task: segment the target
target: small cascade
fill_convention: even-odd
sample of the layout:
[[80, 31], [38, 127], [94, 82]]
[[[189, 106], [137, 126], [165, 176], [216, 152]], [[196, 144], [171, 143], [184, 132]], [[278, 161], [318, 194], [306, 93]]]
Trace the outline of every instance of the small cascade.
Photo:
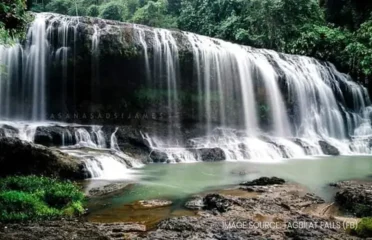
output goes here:
[[84, 161], [87, 168], [93, 179], [116, 180], [121, 179], [121, 180], [133, 178], [132, 174], [134, 171], [126, 167], [126, 163], [124, 159], [119, 156], [115, 155], [105, 152], [85, 151], [73, 150], [61, 150], [64, 152], [71, 155], [81, 159]]
[[110, 138], [110, 149], [120, 151], [120, 150], [117, 139], [116, 134], [118, 130], [118, 128], [116, 128], [114, 132], [112, 134]]

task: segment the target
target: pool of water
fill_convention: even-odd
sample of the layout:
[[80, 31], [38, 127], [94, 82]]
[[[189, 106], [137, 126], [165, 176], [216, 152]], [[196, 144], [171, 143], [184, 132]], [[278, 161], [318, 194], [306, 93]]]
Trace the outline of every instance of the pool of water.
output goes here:
[[[154, 164], [148, 165], [134, 172], [132, 184], [119, 194], [99, 199], [91, 200], [90, 205], [93, 210], [91, 216], [99, 215], [110, 211], [116, 214], [125, 214], [125, 209], [131, 203], [138, 200], [152, 199], [157, 198], [173, 200], [174, 204], [170, 208], [174, 210], [181, 210], [186, 199], [193, 195], [213, 190], [222, 189], [232, 185], [235, 185], [243, 181], [252, 180], [262, 176], [275, 176], [280, 177], [292, 182], [296, 182], [305, 186], [312, 192], [318, 195], [328, 201], [330, 201], [334, 195], [334, 190], [328, 185], [330, 183], [342, 180], [355, 179], [363, 179], [372, 178], [372, 156], [342, 156], [338, 157], [321, 157], [310, 159], [295, 159], [275, 163], [233, 162], [216, 162], [210, 163], [202, 162], [198, 163], [176, 164]], [[87, 184], [95, 185], [94, 180]], [[109, 202], [109, 207], [98, 207], [108, 204]], [[123, 210], [115, 212], [115, 208]]]

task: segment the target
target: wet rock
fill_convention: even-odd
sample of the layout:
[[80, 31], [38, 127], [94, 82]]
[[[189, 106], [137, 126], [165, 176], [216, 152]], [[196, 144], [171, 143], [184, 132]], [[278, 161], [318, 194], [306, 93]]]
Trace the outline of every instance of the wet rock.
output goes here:
[[353, 214], [358, 217], [363, 217], [372, 216], [372, 182], [350, 181], [345, 181], [332, 184], [330, 185], [340, 189], [336, 194], [335, 199], [336, 203], [340, 205], [343, 209]]
[[74, 157], [53, 149], [19, 140], [14, 138], [0, 138], [0, 176], [17, 175], [26, 175], [33, 174], [72, 179], [84, 179], [90, 176], [83, 162]]
[[323, 153], [327, 155], [337, 156], [341, 154], [340, 153], [338, 149], [327, 142], [325, 141], [319, 141], [319, 143]]
[[[124, 152], [135, 158], [139, 159], [143, 162], [148, 162], [148, 156], [152, 150], [148, 141], [145, 139], [140, 131], [131, 126], [123, 126], [118, 128], [115, 134], [117, 139], [118, 147]], [[105, 138], [110, 139], [113, 132], [115, 132], [116, 128], [112, 128], [110, 135]], [[105, 132], [107, 131], [104, 126], [103, 131]]]
[[117, 192], [121, 190], [122, 190], [128, 186], [128, 183], [113, 183], [107, 185], [94, 188], [90, 189], [88, 193], [88, 196], [93, 197], [103, 196], [109, 194]]
[[17, 137], [19, 133], [18, 129], [14, 128], [14, 127], [7, 125], [4, 125], [0, 126], [0, 138], [3, 137]]
[[186, 202], [185, 207], [188, 209], [195, 210], [199, 210], [203, 208], [204, 206], [203, 198], [199, 196], [197, 196]]
[[193, 150], [192, 151], [198, 156], [200, 160], [208, 162], [221, 161], [227, 160], [226, 159], [226, 155], [224, 151], [220, 148], [202, 148]]
[[312, 152], [311, 147], [302, 140], [298, 138], [296, 138], [292, 141], [304, 149], [306, 155], [312, 155]]
[[261, 178], [253, 180], [253, 181], [244, 182], [239, 185], [248, 186], [263, 186], [279, 184], [280, 185], [285, 183], [285, 180], [280, 178], [274, 177], [268, 178], [270, 177], [261, 177]]
[[63, 146], [72, 145], [76, 144], [76, 141], [74, 137], [74, 130], [66, 127], [56, 126], [48, 126], [46, 127], [38, 127], [36, 130], [34, 142], [37, 144], [40, 144], [46, 146]]
[[149, 157], [151, 162], [156, 163], [165, 163], [169, 162], [169, 158], [167, 154], [167, 153], [157, 150], [153, 150], [150, 154], [150, 156]]
[[203, 203], [204, 207], [202, 208], [205, 210], [216, 210], [221, 213], [226, 212], [231, 208], [232, 204], [230, 200], [219, 194], [208, 194], [205, 198], [204, 196]]
[[148, 208], [156, 208], [168, 206], [172, 205], [172, 201], [159, 199], [154, 199], [152, 200], [142, 200], [137, 202], [143, 207]]

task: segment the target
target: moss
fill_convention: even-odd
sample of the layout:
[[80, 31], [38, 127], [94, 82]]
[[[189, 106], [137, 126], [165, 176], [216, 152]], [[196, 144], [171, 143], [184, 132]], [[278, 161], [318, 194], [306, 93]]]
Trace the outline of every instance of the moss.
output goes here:
[[67, 181], [62, 182], [57, 180], [44, 177], [27, 176], [25, 177], [9, 177], [0, 180], [0, 221], [5, 222], [32, 220], [52, 219], [64, 216], [68, 216], [70, 217], [82, 214], [84, 211], [83, 205], [84, 195], [75, 184]]
[[353, 235], [364, 238], [371, 237], [372, 237], [372, 218], [370, 217], [366, 218], [362, 218], [360, 222], [358, 224], [356, 228], [352, 229], [348, 229], [348, 232]]

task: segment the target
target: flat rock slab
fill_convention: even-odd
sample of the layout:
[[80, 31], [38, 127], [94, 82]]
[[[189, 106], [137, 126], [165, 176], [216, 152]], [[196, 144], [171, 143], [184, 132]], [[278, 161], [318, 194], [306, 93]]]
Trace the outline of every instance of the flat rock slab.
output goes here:
[[88, 197], [97, 197], [104, 196], [106, 195], [115, 193], [124, 189], [130, 185], [131, 184], [125, 183], [114, 183], [110, 184], [98, 187], [92, 188], [88, 191]]
[[172, 201], [159, 199], [155, 199], [151, 200], [143, 200], [136, 202], [140, 205], [145, 208], [155, 208], [164, 207], [172, 205]]

